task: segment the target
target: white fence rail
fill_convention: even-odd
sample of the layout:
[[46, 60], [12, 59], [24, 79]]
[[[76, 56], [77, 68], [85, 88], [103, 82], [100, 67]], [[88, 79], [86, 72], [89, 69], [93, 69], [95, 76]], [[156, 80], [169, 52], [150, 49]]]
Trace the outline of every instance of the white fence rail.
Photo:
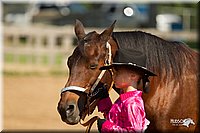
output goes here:
[[[72, 42], [74, 37], [73, 28], [74, 27], [68, 26], [66, 28], [56, 27], [37, 26], [25, 27], [16, 27], [4, 26], [3, 30], [4, 44], [4, 62], [11, 60], [15, 63], [20, 61], [24, 59], [24, 63], [29, 63], [42, 64], [40, 63], [44, 62], [47, 64], [52, 65], [56, 64], [57, 57], [60, 56], [65, 56], [67, 57], [72, 52], [74, 47], [73, 48]], [[65, 63], [66, 62], [61, 60], [61, 64]]]
[[[11, 63], [9, 64], [22, 62], [25, 64], [39, 64], [43, 63], [49, 65], [61, 64], [63, 67], [65, 63], [65, 60], [72, 52], [74, 48], [73, 43], [74, 35], [74, 31], [73, 26], [58, 27], [48, 26], [30, 26], [26, 27], [6, 26], [6, 24], [3, 28], [4, 48], [4, 62], [7, 63]], [[154, 29], [139, 29], [145, 31], [146, 31], [166, 39], [179, 40], [183, 39], [188, 40], [197, 40], [197, 33], [195, 32], [171, 32], [166, 33], [160, 32]], [[117, 29], [114, 31], [130, 30], [136, 30], [134, 29]], [[103, 29], [99, 29], [95, 28], [98, 32], [102, 32]], [[86, 32], [93, 30], [93, 29], [89, 28], [91, 29], [86, 29]]]

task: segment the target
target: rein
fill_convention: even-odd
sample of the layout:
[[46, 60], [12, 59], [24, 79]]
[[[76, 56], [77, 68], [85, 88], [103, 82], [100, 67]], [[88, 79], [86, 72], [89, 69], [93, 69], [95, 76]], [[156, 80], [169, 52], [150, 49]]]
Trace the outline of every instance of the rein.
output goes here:
[[[70, 91], [70, 90], [82, 92], [87, 94], [87, 103], [86, 110], [88, 110], [87, 115], [88, 113], [88, 117], [93, 112], [95, 108], [94, 103], [96, 103], [98, 99], [95, 99], [90, 105], [90, 101], [91, 97], [92, 97], [98, 93], [93, 94], [94, 91], [97, 86], [107, 70], [102, 70], [98, 77], [97, 78], [95, 82], [90, 89], [86, 89], [82, 87], [76, 86], [70, 86], [62, 89], [61, 92], [62, 93], [66, 91]], [[92, 125], [99, 117], [97, 116], [92, 117], [91, 119], [84, 123], [85, 122], [83, 122], [86, 115], [85, 113], [82, 117], [81, 115], [80, 124], [86, 127], [87, 125], [86, 131], [84, 132], [89, 133]], [[111, 64], [112, 55], [111, 50], [111, 46], [107, 41], [106, 43], [106, 47], [108, 50], [108, 58], [105, 59], [104, 66], [107, 66]], [[112, 75], [112, 71], [110, 70], [111, 71], [111, 75]], [[112, 84], [111, 85], [112, 87]]]

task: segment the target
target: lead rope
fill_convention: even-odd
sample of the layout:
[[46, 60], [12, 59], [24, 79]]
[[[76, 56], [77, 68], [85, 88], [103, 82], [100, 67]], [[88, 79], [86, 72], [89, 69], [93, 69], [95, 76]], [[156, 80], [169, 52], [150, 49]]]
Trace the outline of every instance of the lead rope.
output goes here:
[[[100, 118], [97, 116], [95, 116], [93, 117], [86, 122], [84, 124], [84, 119], [82, 119], [80, 120], [80, 124], [85, 127], [87, 127], [85, 133], [90, 133], [91, 128], [94, 122]], [[112, 87], [114, 82], [112, 80], [111, 87]], [[110, 89], [109, 88], [109, 90], [110, 90]]]
[[[85, 127], [87, 127], [85, 133], [89, 133], [94, 122], [100, 118], [97, 116], [95, 116], [93, 117], [86, 122], [84, 124], [84, 119], [82, 119], [80, 120], [80, 124], [84, 126]], [[108, 48], [108, 59], [105, 60], [105, 64], [106, 66], [111, 64], [112, 53], [111, 52], [111, 46], [107, 41], [106, 46], [107, 50]], [[96, 87], [97, 86], [99, 82], [102, 78], [106, 71], [107, 70], [102, 70], [97, 79], [91, 88], [89, 93], [89, 95], [91, 91], [92, 93]], [[90, 114], [90, 109], [88, 105], [88, 115]], [[113, 82], [112, 82], [110, 87], [114, 86], [113, 85]], [[112, 70], [111, 73], [112, 75]], [[88, 104], [88, 102], [86, 103]], [[110, 91], [110, 88], [109, 89]]]

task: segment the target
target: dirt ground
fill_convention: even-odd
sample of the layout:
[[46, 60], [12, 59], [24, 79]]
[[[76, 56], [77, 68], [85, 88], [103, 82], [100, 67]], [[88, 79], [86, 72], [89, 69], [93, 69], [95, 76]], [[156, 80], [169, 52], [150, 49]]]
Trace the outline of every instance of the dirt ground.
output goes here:
[[[32, 130], [30, 131], [38, 130], [46, 130], [75, 131], [85, 131], [85, 127], [81, 126], [80, 124], [76, 125], [68, 125], [61, 121], [61, 120], [56, 108], [60, 97], [60, 90], [64, 85], [68, 77], [62, 76], [12, 76], [8, 75], [3, 77], [3, 91], [4, 95], [3, 100], [3, 130]], [[97, 131], [96, 121], [92, 127], [92, 131]], [[112, 100], [115, 100], [116, 94], [115, 92], [112, 92]], [[96, 109], [93, 115], [97, 115], [102, 116]]]

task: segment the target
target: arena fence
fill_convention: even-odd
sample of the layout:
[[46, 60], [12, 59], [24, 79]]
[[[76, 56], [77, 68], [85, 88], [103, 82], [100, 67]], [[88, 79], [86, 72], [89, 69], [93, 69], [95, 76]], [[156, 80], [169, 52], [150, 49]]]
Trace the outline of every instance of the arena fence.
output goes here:
[[[22, 27], [3, 25], [3, 46], [4, 64], [7, 65], [13, 66], [13, 64], [21, 64], [24, 66], [28, 65], [35, 66], [39, 65], [48, 66], [65, 66], [65, 62], [67, 57], [71, 54], [74, 48], [74, 42], [75, 38], [73, 26], [56, 27], [52, 26], [28, 26]], [[160, 32], [154, 29], [117, 29], [114, 31], [131, 30], [139, 30], [146, 31], [166, 39], [175, 40], [197, 40], [197, 33], [192, 31], [188, 32], [174, 32], [166, 33]], [[86, 28], [86, 33], [95, 29], [98, 32], [102, 32], [104, 29], [92, 28]]]

